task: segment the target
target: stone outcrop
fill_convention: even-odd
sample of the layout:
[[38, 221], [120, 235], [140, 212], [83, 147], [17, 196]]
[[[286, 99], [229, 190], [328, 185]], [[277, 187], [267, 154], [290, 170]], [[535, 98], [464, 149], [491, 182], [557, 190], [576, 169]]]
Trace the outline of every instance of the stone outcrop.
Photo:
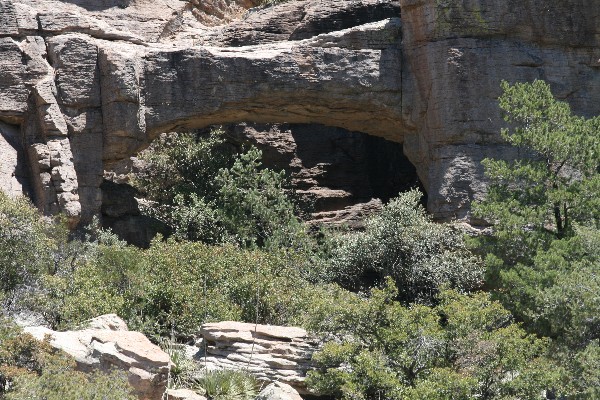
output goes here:
[[257, 397], [257, 400], [302, 400], [302, 398], [298, 392], [293, 388], [291, 386], [281, 382], [274, 382], [261, 391]]
[[499, 136], [500, 128], [504, 126], [497, 102], [501, 80], [520, 81], [546, 80], [557, 97], [569, 102], [575, 113], [587, 116], [600, 114], [600, 69], [599, 59], [600, 3], [593, 0], [571, 0], [556, 2], [537, 0], [500, 2], [492, 0], [471, 0], [462, 2], [433, 0], [401, 0], [403, 31], [403, 111], [406, 124], [412, 128], [404, 135], [405, 153], [416, 166], [420, 177], [429, 194], [429, 209], [444, 218], [461, 217], [468, 213], [470, 199], [477, 197], [485, 190], [481, 160], [486, 157], [513, 159], [516, 155], [515, 151], [506, 147]]
[[27, 327], [23, 330], [39, 340], [43, 340], [47, 334], [51, 337], [50, 344], [54, 347], [66, 352], [76, 360], [78, 369], [85, 372], [95, 369], [109, 371], [113, 368], [127, 371], [129, 382], [140, 400], [160, 400], [165, 392], [170, 364], [169, 356], [157, 346], [153, 344], [141, 333], [127, 330], [127, 325], [115, 315], [107, 315], [93, 319], [87, 328], [76, 331], [56, 332], [44, 327]]
[[263, 325], [226, 321], [217, 323], [211, 323], [203, 325], [200, 334], [204, 341], [200, 345], [202, 351], [206, 348], [206, 357], [200, 356], [201, 365], [206, 365], [207, 369], [239, 369], [247, 370], [260, 381], [269, 382], [281, 382], [292, 387], [300, 393], [308, 393], [304, 382], [306, 373], [310, 366], [310, 361], [312, 354], [316, 349], [317, 343], [302, 328]]
[[206, 33], [203, 37], [198, 38], [198, 43], [213, 46], [228, 47], [232, 46], [236, 47], [288, 41], [295, 41], [312, 38], [318, 35], [336, 32], [377, 21], [400, 17], [400, 5], [398, 1], [381, 1], [365, 0], [355, 1], [351, 4], [347, 1], [325, 1], [297, 0], [279, 6], [275, 9], [267, 8], [252, 10], [242, 19]]
[[24, 165], [25, 157], [20, 139], [19, 128], [0, 122], [0, 191], [14, 197], [29, 192], [28, 183], [28, 175], [26, 166]]
[[443, 0], [295, 0], [277, 6], [253, 9], [241, 16], [242, 10], [255, 4], [252, 0], [175, 1], [171, 0], [0, 0], [0, 121], [20, 128], [20, 139], [9, 141], [3, 132], [0, 148], [7, 150], [1, 174], [12, 178], [1, 187], [9, 192], [19, 191], [19, 166], [27, 165], [36, 204], [46, 213], [65, 212], [73, 225], [101, 214], [103, 175], [124, 159], [136, 154], [162, 132], [238, 122], [320, 124], [378, 136], [403, 144], [405, 154], [412, 163], [428, 195], [428, 207], [438, 218], [468, 217], [469, 201], [486, 191], [480, 160], [489, 156], [511, 159], [516, 154], [502, 143], [499, 132], [503, 123], [496, 103], [500, 80], [523, 81], [539, 78], [548, 80], [557, 96], [568, 101], [576, 113], [588, 116], [600, 114], [599, 2], [591, 0], [497, 2], [492, 0], [447, 1]]
[[[202, 24], [206, 26], [219, 26], [243, 16], [247, 9], [257, 6], [260, 2], [257, 0], [191, 0], [190, 5], [192, 9], [192, 15]], [[176, 30], [180, 30], [182, 28], [178, 26]]]

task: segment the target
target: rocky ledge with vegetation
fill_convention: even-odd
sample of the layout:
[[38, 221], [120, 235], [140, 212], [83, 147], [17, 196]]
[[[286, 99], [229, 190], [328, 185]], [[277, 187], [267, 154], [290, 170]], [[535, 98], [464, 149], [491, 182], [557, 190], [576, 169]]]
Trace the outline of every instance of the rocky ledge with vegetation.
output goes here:
[[[74, 329], [97, 315], [115, 313], [156, 343], [166, 343], [174, 360], [169, 381], [174, 388], [195, 389], [211, 398], [254, 398], [253, 382], [246, 374], [214, 377], [202, 370], [202, 360], [188, 360], [177, 344], [193, 343], [204, 337], [213, 349], [207, 353], [211, 357], [226, 350], [213, 342], [220, 337], [204, 323], [229, 320], [260, 324], [302, 326], [320, 339], [304, 382], [310, 393], [345, 399], [414, 399], [593, 398], [598, 395], [600, 258], [599, 153], [598, 118], [586, 119], [572, 114], [567, 104], [555, 100], [544, 81], [528, 84], [505, 85], [500, 105], [512, 127], [502, 132], [505, 139], [528, 156], [512, 162], [485, 160], [490, 186], [487, 198], [473, 206], [475, 214], [494, 224], [487, 231], [468, 235], [458, 224], [433, 222], [420, 203], [421, 193], [414, 190], [400, 195], [367, 221], [363, 231], [324, 230], [315, 235], [296, 217], [294, 199], [287, 196], [283, 175], [261, 167], [256, 149], [221, 159], [219, 151], [205, 151], [218, 143], [214, 135], [198, 139], [193, 146], [170, 148], [167, 142], [153, 149], [143, 179], [151, 209], [171, 225], [169, 238], [157, 237], [147, 249], [135, 248], [93, 225], [80, 232], [70, 232], [61, 220], [43, 217], [25, 200], [0, 195], [0, 261], [4, 318], [21, 315], [36, 316], [54, 330]], [[48, 346], [55, 340], [36, 342], [29, 334], [6, 322], [0, 336], [0, 370], [3, 394], [7, 399], [51, 398], [69, 388], [76, 398], [96, 398], [110, 380], [112, 390], [101, 398], [123, 399], [129, 390], [125, 381], [98, 373], [83, 376], [68, 357]], [[263, 358], [265, 341], [256, 336], [258, 326], [233, 336], [246, 343], [242, 361], [237, 368], [252, 372], [250, 357]], [[189, 153], [197, 155], [193, 170], [201, 176], [202, 188], [175, 169]], [[168, 192], [152, 190], [175, 181]], [[232, 397], [225, 390], [247, 394]], [[152, 193], [167, 196], [159, 202]], [[172, 175], [165, 181], [165, 166]]]
[[[597, 36], [581, 34], [595, 31], [596, 2], [571, 0], [542, 9], [510, 13], [498, 2], [399, 1], [321, 2], [302, 0], [251, 11], [243, 20], [236, 19], [257, 1], [190, 1], [178, 10], [175, 0], [156, 1], [156, 9], [170, 17], [159, 20], [146, 13], [145, 1], [64, 1], [0, 0], [0, 46], [10, 68], [0, 71], [0, 139], [2, 175], [0, 203], [0, 398], [46, 400], [202, 399], [217, 400], [324, 398], [345, 400], [596, 399], [600, 397], [600, 119], [593, 116]], [[261, 151], [250, 145], [232, 145], [225, 130], [164, 132], [178, 126], [173, 120], [210, 125], [190, 101], [179, 102], [185, 114], [164, 99], [176, 94], [159, 85], [150, 92], [140, 92], [139, 63], [144, 58], [144, 74], [154, 65], [150, 53], [170, 66], [191, 53], [181, 43], [197, 45], [201, 39], [233, 47], [212, 53], [204, 48], [194, 52], [193, 60], [218, 59], [263, 69], [270, 53], [257, 55], [243, 46], [253, 41], [274, 52], [300, 41], [285, 57], [303, 78], [336, 72], [332, 88], [361, 89], [356, 102], [337, 103], [327, 96], [302, 99], [301, 118], [338, 123], [340, 114], [373, 133], [402, 139], [429, 193], [429, 210], [447, 219], [456, 212], [481, 226], [476, 230], [464, 221], [436, 222], [423, 205], [423, 192], [413, 188], [388, 201], [356, 231], [343, 226], [315, 228], [303, 222], [308, 210], [286, 174], [264, 165]], [[150, 143], [146, 122], [155, 123], [153, 144], [138, 157], [143, 161], [130, 178], [143, 213], [163, 231], [144, 248], [134, 247], [100, 225], [100, 184], [104, 168]], [[282, 120], [281, 105], [300, 101], [288, 95], [257, 97], [271, 108], [255, 117]], [[329, 59], [340, 51], [377, 67], [369, 77]], [[38, 208], [22, 195], [26, 160], [37, 180]], [[213, 116], [238, 122], [247, 115], [219, 104]], [[367, 13], [350, 14], [351, 27], [337, 26], [335, 16], [357, 7]], [[268, 73], [250, 86], [269, 93], [273, 79]], [[144, 95], [152, 92], [158, 100], [139, 113]], [[312, 67], [304, 62], [308, 50], [321, 57]], [[75, 17], [49, 6], [58, 3], [78, 12]], [[391, 72], [406, 79], [377, 84]], [[310, 93], [319, 81], [305, 80], [300, 87]], [[397, 74], [399, 53], [409, 60]], [[227, 94], [227, 80], [212, 96]], [[249, 31], [249, 22], [270, 20]], [[403, 19], [387, 15], [401, 7]], [[365, 105], [369, 119], [354, 112]], [[476, 68], [499, 65], [490, 74]], [[328, 104], [322, 108], [309, 104], [310, 99]], [[146, 56], [125, 52], [134, 47]], [[529, 83], [499, 82], [508, 78]], [[127, 54], [138, 60], [127, 65]]]

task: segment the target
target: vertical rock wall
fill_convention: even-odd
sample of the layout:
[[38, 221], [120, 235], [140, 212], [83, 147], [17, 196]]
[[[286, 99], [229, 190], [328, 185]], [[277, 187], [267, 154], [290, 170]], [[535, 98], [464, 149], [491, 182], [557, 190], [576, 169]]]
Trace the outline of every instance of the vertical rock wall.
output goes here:
[[407, 125], [414, 127], [405, 137], [405, 152], [420, 172], [420, 177], [429, 191], [429, 209], [442, 219], [467, 216], [470, 202], [485, 191], [481, 160], [486, 157], [512, 159], [518, 154], [503, 143], [498, 132], [504, 125], [497, 102], [502, 79], [511, 82], [541, 79], [549, 82], [556, 96], [569, 102], [575, 113], [588, 116], [600, 114], [600, 19], [600, 2], [593, 0], [546, 1], [542, 0], [468, 0], [459, 2], [446, 0], [401, 0], [403, 28], [404, 67], [402, 76], [403, 86], [403, 110]]

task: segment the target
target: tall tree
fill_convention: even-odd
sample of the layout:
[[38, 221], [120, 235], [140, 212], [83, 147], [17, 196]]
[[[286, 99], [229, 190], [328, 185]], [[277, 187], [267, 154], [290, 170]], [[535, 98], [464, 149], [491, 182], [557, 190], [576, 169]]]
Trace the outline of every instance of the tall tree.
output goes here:
[[555, 99], [547, 83], [537, 80], [532, 83], [518, 83], [512, 86], [506, 82], [502, 83], [503, 94], [499, 99], [499, 104], [510, 127], [502, 130], [502, 136], [507, 142], [521, 149], [524, 158], [512, 161], [486, 159], [483, 163], [490, 182], [487, 198], [482, 203], [476, 203], [474, 209], [476, 214], [494, 224], [496, 253], [507, 263], [521, 262], [530, 263], [537, 249], [547, 249], [552, 240], [573, 236], [575, 224], [597, 226], [600, 221], [600, 173], [600, 117], [588, 119], [572, 114], [569, 104]]
[[[489, 191], [485, 200], [474, 204], [474, 213], [492, 223], [492, 234], [478, 238], [481, 251], [486, 254], [487, 280], [495, 295], [531, 332], [553, 338], [556, 346], [554, 353], [568, 363], [575, 392], [592, 399], [599, 375], [589, 373], [589, 365], [600, 360], [598, 346], [600, 339], [600, 252], [600, 117], [586, 118], [572, 114], [569, 104], [555, 99], [548, 84], [542, 81], [530, 83], [502, 84], [504, 92], [498, 101], [510, 126], [501, 133], [507, 142], [519, 148], [524, 158], [512, 161], [494, 160], [488, 159], [483, 162], [489, 182]], [[577, 365], [587, 365], [587, 370]]]

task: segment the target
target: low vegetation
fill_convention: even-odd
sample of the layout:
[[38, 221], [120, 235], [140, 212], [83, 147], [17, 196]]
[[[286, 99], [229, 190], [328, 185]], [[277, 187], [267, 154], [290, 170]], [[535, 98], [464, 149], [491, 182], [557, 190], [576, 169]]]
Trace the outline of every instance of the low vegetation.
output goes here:
[[[7, 316], [21, 310], [38, 313], [55, 329], [71, 328], [94, 316], [111, 312], [121, 315], [132, 329], [140, 330], [157, 342], [191, 340], [203, 322], [229, 320], [303, 326], [323, 336], [324, 347], [313, 356], [317, 368], [309, 374], [310, 387], [339, 399], [531, 399], [542, 398], [593, 399], [600, 397], [600, 182], [600, 119], [573, 116], [567, 104], [554, 99], [547, 84], [539, 81], [529, 84], [504, 85], [500, 104], [511, 127], [501, 135], [525, 157], [511, 162], [487, 159], [484, 163], [490, 184], [486, 199], [473, 205], [475, 216], [490, 223], [490, 233], [468, 239], [454, 224], [433, 222], [419, 204], [420, 192], [410, 191], [389, 202], [360, 232], [335, 231], [309, 235], [299, 217], [299, 208], [291, 198], [284, 173], [262, 167], [260, 152], [253, 148], [238, 149], [227, 145], [221, 132], [205, 136], [186, 134], [163, 136], [143, 157], [148, 165], [135, 179], [147, 198], [147, 213], [165, 222], [171, 229], [169, 237], [157, 237], [147, 250], [135, 248], [93, 225], [80, 233], [70, 233], [61, 221], [40, 216], [26, 200], [0, 196], [0, 300]], [[72, 392], [80, 399], [128, 399], [127, 386], [121, 376], [82, 375], [72, 369], [72, 362], [23, 334], [6, 319], [0, 325], [0, 390], [7, 399], [39, 398], [54, 399]], [[182, 362], [172, 378], [175, 385], [202, 387], [210, 398], [231, 398], [230, 393], [251, 399], [256, 389], [247, 377], [208, 376], [202, 382]]]

